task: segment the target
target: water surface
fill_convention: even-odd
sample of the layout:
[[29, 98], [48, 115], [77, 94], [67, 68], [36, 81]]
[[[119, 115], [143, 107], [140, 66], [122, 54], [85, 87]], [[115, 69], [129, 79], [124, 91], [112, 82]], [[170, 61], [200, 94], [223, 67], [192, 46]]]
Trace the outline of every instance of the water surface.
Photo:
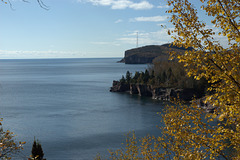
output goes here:
[[49, 59], [27, 60], [0, 60], [0, 107], [1, 117], [4, 118], [3, 125], [4, 129], [9, 129], [17, 134], [17, 140], [26, 141], [27, 143], [24, 147], [23, 154], [18, 155], [17, 159], [23, 158], [31, 154], [31, 147], [33, 142], [34, 136], [41, 142], [45, 156], [48, 160], [74, 160], [93, 159], [99, 153], [103, 155], [107, 154], [107, 149], [115, 149], [121, 147], [121, 143], [124, 142], [125, 136], [129, 131], [135, 131], [137, 136], [144, 136], [148, 133], [157, 135], [160, 131], [156, 127], [160, 122], [160, 118], [157, 112], [161, 112], [164, 105], [162, 102], [121, 93], [113, 93], [109, 92], [109, 88], [112, 84], [112, 80], [117, 80], [129, 70], [130, 72], [141, 71], [145, 70], [149, 66], [145, 65], [127, 65], [115, 62], [121, 59]]

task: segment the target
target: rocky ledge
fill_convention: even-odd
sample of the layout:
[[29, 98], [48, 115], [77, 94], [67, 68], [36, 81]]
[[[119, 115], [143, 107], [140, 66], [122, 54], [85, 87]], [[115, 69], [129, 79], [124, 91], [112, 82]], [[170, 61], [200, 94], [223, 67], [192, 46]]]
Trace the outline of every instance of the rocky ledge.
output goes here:
[[201, 95], [199, 95], [199, 93], [193, 89], [187, 89], [189, 88], [184, 89], [170, 88], [159, 87], [155, 87], [151, 85], [143, 84], [130, 84], [122, 83], [118, 81], [113, 81], [113, 84], [111, 88], [110, 87], [110, 92], [127, 92], [130, 94], [136, 94], [140, 96], [143, 96], [150, 97], [153, 99], [161, 100], [165, 100], [169, 101], [175, 98], [181, 99], [181, 100], [186, 101], [190, 101], [194, 98], [192, 97], [199, 98], [203, 96]]
[[[209, 113], [213, 113], [216, 108], [209, 103], [205, 103], [205, 99], [204, 95], [200, 94], [196, 91], [193, 89], [181, 89], [173, 88], [155, 87], [151, 86], [153, 85], [137, 84], [130, 84], [122, 83], [118, 81], [113, 81], [113, 84], [111, 88], [110, 87], [110, 92], [125, 92], [131, 94], [135, 94], [141, 96], [150, 97], [153, 99], [159, 100], [168, 101], [175, 99], [179, 99], [188, 102], [196, 103], [198, 107], [204, 109], [206, 113], [207, 112]], [[198, 100], [196, 100], [192, 101], [194, 97]]]

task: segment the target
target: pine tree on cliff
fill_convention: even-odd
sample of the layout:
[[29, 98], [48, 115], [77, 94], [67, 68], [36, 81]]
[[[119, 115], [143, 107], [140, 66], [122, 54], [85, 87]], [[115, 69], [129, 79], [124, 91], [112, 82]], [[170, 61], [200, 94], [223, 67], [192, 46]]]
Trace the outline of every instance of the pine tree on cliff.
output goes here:
[[130, 84], [131, 76], [131, 74], [128, 70], [126, 73], [126, 83], [129, 84]]
[[144, 75], [143, 80], [145, 84], [147, 83], [150, 77], [149, 71], [146, 69]]
[[140, 73], [139, 72], [135, 72], [135, 74], [133, 78], [132, 79], [132, 83], [137, 83], [138, 81], [139, 76], [140, 78]]
[[126, 82], [126, 80], [123, 75], [121, 79], [120, 78], [120, 83], [125, 84]]
[[142, 84], [144, 84], [144, 72], [141, 72], [138, 78], [137, 83]]

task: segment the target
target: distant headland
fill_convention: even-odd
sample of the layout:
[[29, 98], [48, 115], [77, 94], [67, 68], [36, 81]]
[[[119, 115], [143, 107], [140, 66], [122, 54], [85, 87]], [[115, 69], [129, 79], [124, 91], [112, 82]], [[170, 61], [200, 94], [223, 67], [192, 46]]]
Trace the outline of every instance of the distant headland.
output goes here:
[[179, 47], [175, 46], [170, 43], [166, 43], [168, 44], [158, 45], [151, 45], [135, 48], [125, 51], [125, 55], [123, 59], [119, 61], [120, 63], [131, 64], [142, 64], [153, 63], [153, 61], [159, 59], [157, 60], [167, 61], [169, 57], [169, 52], [172, 51], [184, 53], [186, 50], [190, 50], [193, 48], [189, 48]]
[[110, 89], [111, 92], [127, 92], [131, 94], [138, 94], [139, 96], [143, 96], [152, 97], [153, 99], [166, 100], [168, 101], [175, 98], [178, 98], [184, 101], [190, 101], [194, 98], [202, 98], [206, 93], [206, 89], [208, 85], [207, 81], [204, 79], [198, 80], [198, 81], [191, 77], [187, 76], [183, 65], [174, 60], [171, 61], [169, 60], [170, 52], [173, 51], [179, 54], [184, 54], [186, 50], [192, 50], [193, 48], [187, 48], [173, 46], [173, 45], [169, 43], [162, 45], [151, 45], [132, 49], [125, 51], [125, 56], [120, 62], [127, 64], [146, 64], [148, 63], [153, 64], [147, 69], [143, 72], [130, 73], [128, 70], [126, 74], [121, 76], [123, 77], [119, 80], [114, 80], [111, 88]]

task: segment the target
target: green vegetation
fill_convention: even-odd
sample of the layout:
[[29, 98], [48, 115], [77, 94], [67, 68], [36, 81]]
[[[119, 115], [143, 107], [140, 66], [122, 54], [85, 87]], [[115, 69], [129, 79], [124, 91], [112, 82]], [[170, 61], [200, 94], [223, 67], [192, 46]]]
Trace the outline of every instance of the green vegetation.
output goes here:
[[34, 142], [32, 148], [32, 153], [31, 157], [33, 157], [30, 159], [37, 160], [43, 160], [44, 153], [43, 152], [42, 147], [39, 141], [38, 140], [36, 141], [34, 137]]
[[186, 89], [184, 88], [194, 89], [198, 92], [202, 94], [206, 92], [207, 87], [209, 86], [207, 81], [203, 78], [200, 80], [196, 80], [192, 77], [187, 76], [187, 75], [183, 66], [183, 65], [175, 61], [157, 61], [155, 60], [152, 66], [145, 70], [145, 72], [135, 72], [135, 74], [134, 75], [128, 71], [127, 71], [126, 75], [121, 77], [120, 82], [126, 84], [144, 84], [153, 86], [153, 88], [161, 87], [164, 88], [171, 88]]

